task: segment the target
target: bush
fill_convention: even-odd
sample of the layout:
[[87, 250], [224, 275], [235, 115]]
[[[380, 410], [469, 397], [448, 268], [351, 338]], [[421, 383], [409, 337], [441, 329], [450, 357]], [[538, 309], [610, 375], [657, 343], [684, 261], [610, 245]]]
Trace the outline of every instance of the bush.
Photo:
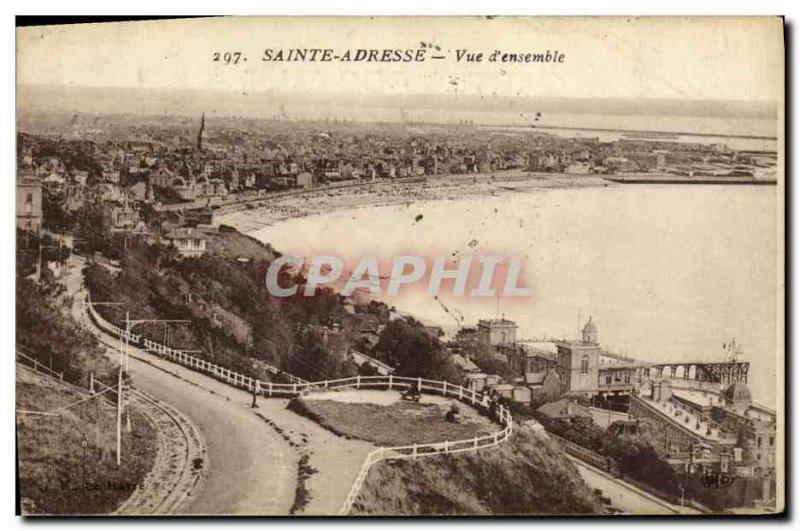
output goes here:
[[96, 377], [110, 383], [113, 379], [110, 374], [112, 368], [96, 338], [59, 307], [56, 301], [30, 280], [18, 278], [16, 290], [16, 348], [26, 355], [48, 366], [52, 365], [53, 370], [64, 374], [64, 379], [69, 382], [85, 386], [88, 380], [88, 373], [93, 371]]

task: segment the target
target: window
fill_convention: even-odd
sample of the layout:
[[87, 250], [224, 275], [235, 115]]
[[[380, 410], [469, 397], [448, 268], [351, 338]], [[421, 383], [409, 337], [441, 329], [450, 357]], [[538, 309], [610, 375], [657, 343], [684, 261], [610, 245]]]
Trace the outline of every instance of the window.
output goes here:
[[769, 439], [769, 443], [770, 447], [774, 446], [774, 437], [770, 437]]
[[588, 374], [589, 370], [589, 359], [588, 355], [584, 354], [581, 359], [581, 374]]
[[608, 385], [610, 385], [612, 380], [611, 375], [610, 373], [607, 373], [605, 377], [605, 383]]
[[631, 377], [630, 372], [627, 372], [627, 370], [624, 374], [624, 382], [626, 383], [630, 383]]

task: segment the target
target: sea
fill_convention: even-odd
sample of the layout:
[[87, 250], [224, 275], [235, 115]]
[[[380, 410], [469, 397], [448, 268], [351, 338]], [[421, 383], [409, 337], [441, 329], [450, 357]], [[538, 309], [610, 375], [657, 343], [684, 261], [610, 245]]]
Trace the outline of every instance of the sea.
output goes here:
[[580, 328], [590, 316], [599, 328], [601, 346], [610, 351], [649, 361], [691, 361], [727, 359], [726, 345], [734, 339], [741, 348], [740, 359], [751, 362], [750, 384], [755, 400], [773, 408], [776, 403], [779, 340], [778, 289], [782, 289], [778, 266], [781, 259], [778, 234], [778, 187], [770, 186], [654, 185], [614, 185], [605, 187], [552, 189], [505, 193], [491, 196], [362, 208], [288, 220], [252, 233], [261, 241], [268, 242], [283, 253], [299, 255], [336, 254], [352, 267], [362, 256], [376, 256], [381, 264], [402, 253], [432, 258], [487, 254], [522, 257], [521, 283], [532, 291], [529, 296], [480, 298], [454, 295], [446, 285], [436, 299], [423, 288], [402, 289], [395, 298], [382, 293], [382, 301], [430, 323], [438, 323], [451, 333], [460, 325], [474, 325], [478, 319], [504, 317], [518, 322], [518, 338], [578, 338]]

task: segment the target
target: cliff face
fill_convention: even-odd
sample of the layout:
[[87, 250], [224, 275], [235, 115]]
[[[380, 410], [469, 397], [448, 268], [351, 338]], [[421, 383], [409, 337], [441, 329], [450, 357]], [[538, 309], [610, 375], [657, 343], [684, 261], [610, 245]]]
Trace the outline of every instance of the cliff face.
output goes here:
[[394, 463], [382, 462], [372, 467], [353, 509], [353, 514], [416, 515], [448, 514], [453, 515], [516, 514], [589, 514], [601, 512], [600, 504], [574, 468], [555, 444], [542, 435], [527, 428], [520, 428], [511, 440], [498, 446], [476, 452], [399, 461]]

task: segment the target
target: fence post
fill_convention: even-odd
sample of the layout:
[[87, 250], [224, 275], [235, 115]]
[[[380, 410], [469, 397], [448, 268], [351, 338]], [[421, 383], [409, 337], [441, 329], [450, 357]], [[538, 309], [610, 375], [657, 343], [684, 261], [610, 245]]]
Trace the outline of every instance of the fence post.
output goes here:
[[415, 461], [417, 457], [417, 444], [415, 443], [413, 444], [412, 457]]
[[91, 394], [95, 394], [94, 387], [94, 373], [95, 372], [91, 371], [89, 377], [89, 390]]
[[326, 378], [324, 381], [324, 386], [327, 390], [328, 386], [328, 381]]
[[447, 382], [445, 381], [443, 381], [443, 396], [447, 396]]
[[421, 391], [421, 377], [418, 377], [418, 381], [417, 383], [418, 387], [418, 391]]
[[393, 378], [392, 374], [389, 374], [389, 390], [393, 389], [392, 388], [393, 382]]
[[271, 381], [269, 382], [268, 391], [270, 397], [271, 397], [273, 392], [273, 385]]
[[291, 384], [293, 385], [293, 393], [297, 394], [297, 384], [295, 383]]
[[463, 387], [459, 386], [459, 399], [463, 399]]
[[449, 452], [449, 441], [445, 441], [444, 444], [444, 452], [447, 453]]
[[478, 437], [476, 436], [473, 440], [473, 449], [475, 449], [476, 451], [478, 444]]
[[360, 379], [361, 379], [360, 375], [357, 375], [356, 380], [356, 388], [359, 389], [360, 387]]

